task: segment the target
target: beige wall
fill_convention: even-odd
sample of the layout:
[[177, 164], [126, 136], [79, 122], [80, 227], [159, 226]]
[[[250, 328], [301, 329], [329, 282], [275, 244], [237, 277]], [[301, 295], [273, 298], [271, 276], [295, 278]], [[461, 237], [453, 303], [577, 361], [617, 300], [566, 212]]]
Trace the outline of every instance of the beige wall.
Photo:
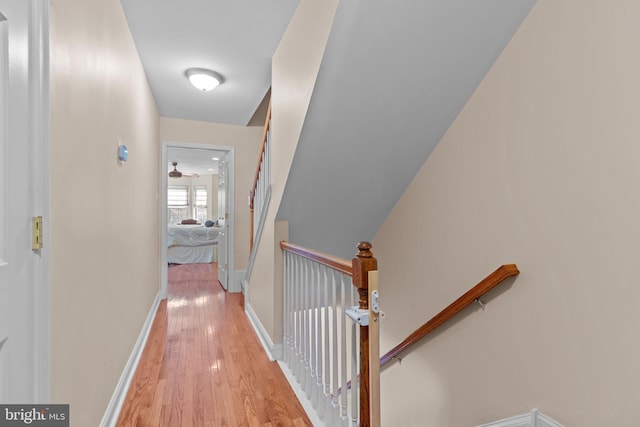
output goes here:
[[640, 342], [636, 339], [640, 322], [638, 278], [640, 274], [640, 198], [638, 193], [640, 148], [640, 25], [640, 2], [634, 1], [539, 0], [535, 7], [374, 238], [374, 250], [380, 260], [382, 305], [387, 315], [382, 325], [383, 352], [503, 263], [517, 263], [522, 273], [512, 284], [489, 296], [486, 311], [474, 308], [407, 354], [401, 362], [382, 372], [382, 425], [467, 427], [538, 408], [565, 425], [587, 427], [639, 425], [640, 392]]
[[[159, 151], [158, 114], [123, 13], [119, 0], [52, 0], [51, 5], [51, 187], [52, 398], [55, 403], [70, 403], [72, 424], [78, 426], [95, 426], [99, 424], [159, 288], [159, 181]], [[127, 144], [130, 160], [122, 166], [117, 162], [116, 151], [119, 143]]]
[[257, 165], [263, 127], [250, 127], [213, 123], [161, 117], [160, 122], [160, 137], [162, 141], [197, 143], [226, 146], [231, 146], [235, 148], [235, 207], [235, 270], [245, 270], [248, 264], [249, 252], [250, 213], [247, 203], [247, 197], [252, 185]]
[[275, 226], [275, 217], [281, 201], [288, 174], [307, 110], [338, 2], [334, 0], [301, 0], [272, 60], [272, 91], [271, 95], [272, 121], [271, 130], [272, 150], [271, 199], [268, 213], [250, 281], [249, 303], [274, 342], [280, 342], [282, 333], [281, 294], [282, 283], [275, 280], [274, 264], [278, 262], [274, 252], [280, 250], [277, 242], [286, 237], [286, 225]]

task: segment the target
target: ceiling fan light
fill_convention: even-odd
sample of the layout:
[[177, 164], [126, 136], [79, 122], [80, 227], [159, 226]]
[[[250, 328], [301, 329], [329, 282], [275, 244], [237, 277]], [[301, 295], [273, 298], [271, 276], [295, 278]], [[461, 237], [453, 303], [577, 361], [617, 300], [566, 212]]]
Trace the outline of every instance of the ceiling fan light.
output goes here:
[[185, 74], [193, 86], [202, 91], [207, 91], [211, 90], [215, 88], [222, 83], [223, 79], [221, 75], [211, 70], [200, 68], [191, 68], [186, 70]]
[[178, 178], [182, 177], [182, 172], [178, 171], [177, 168], [177, 162], [172, 162], [174, 169], [168, 173], [169, 177], [174, 178]]

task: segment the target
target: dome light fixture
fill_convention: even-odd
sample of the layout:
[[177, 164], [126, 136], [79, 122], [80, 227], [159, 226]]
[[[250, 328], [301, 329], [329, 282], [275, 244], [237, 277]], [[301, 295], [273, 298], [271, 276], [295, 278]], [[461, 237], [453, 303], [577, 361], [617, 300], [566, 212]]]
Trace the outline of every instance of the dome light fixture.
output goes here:
[[187, 77], [193, 86], [202, 91], [205, 92], [213, 89], [223, 82], [223, 77], [219, 74], [211, 70], [202, 68], [190, 68], [185, 71], [186, 78]]

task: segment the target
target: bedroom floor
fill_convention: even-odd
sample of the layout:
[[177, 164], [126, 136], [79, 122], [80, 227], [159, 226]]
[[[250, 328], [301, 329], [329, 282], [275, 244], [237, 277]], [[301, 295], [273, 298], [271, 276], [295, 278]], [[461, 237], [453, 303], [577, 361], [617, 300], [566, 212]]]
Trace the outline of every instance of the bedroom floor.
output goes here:
[[202, 264], [176, 265], [169, 267], [168, 298], [161, 302], [145, 348], [116, 426], [312, 426], [276, 362], [269, 361], [244, 313], [242, 295], [224, 292], [217, 279], [217, 264]]

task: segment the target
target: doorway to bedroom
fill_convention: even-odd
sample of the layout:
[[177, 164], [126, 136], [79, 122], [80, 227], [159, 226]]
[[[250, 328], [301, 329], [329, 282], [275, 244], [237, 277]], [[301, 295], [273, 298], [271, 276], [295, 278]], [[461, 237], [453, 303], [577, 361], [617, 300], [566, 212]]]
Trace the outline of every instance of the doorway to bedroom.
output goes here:
[[162, 142], [161, 236], [162, 234], [161, 265], [161, 290], [163, 298], [167, 296], [168, 269], [175, 264], [217, 264], [218, 279], [225, 290], [236, 291], [235, 287], [234, 232], [234, 185], [233, 180], [234, 152], [233, 147], [175, 142]]

